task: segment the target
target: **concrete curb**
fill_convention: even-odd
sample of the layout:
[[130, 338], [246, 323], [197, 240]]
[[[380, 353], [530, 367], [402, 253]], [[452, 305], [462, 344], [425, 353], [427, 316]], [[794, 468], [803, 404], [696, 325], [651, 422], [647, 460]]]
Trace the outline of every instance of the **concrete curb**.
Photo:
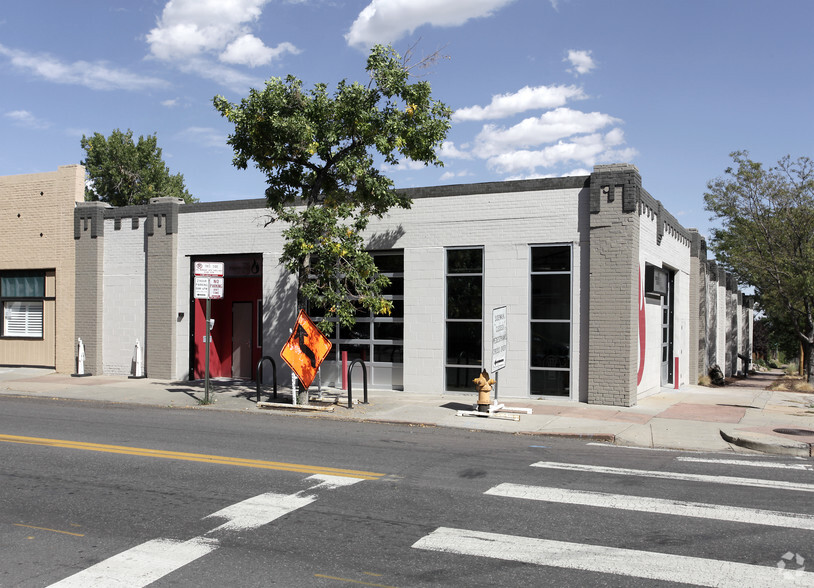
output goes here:
[[535, 431], [520, 431], [514, 434], [523, 435], [552, 437], [566, 439], [574, 439], [587, 440], [593, 442], [599, 442], [612, 444], [616, 444], [616, 435], [608, 433], [578, 433]]
[[764, 453], [778, 455], [787, 455], [801, 457], [810, 457], [814, 456], [814, 444], [770, 437], [765, 435], [751, 434], [747, 436], [741, 433], [732, 434], [720, 429], [720, 434], [723, 439], [729, 443], [742, 447]]

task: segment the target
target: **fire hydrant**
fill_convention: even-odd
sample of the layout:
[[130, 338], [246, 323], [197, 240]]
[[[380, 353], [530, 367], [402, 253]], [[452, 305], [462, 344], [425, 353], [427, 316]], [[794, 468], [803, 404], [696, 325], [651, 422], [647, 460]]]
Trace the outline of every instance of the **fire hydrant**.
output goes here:
[[478, 394], [478, 399], [477, 403], [479, 412], [489, 412], [489, 406], [491, 402], [490, 395], [492, 389], [492, 385], [496, 383], [495, 379], [490, 379], [487, 371], [483, 369], [478, 377], [473, 380]]

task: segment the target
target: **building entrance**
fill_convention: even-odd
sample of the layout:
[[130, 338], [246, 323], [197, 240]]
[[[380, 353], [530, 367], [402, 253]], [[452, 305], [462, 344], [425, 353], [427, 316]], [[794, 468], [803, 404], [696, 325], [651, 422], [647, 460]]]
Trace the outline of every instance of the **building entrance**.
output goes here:
[[[224, 298], [211, 300], [210, 317], [214, 322], [211, 335], [209, 368], [211, 377], [254, 379], [257, 363], [262, 355], [262, 257], [258, 255], [218, 256], [194, 257], [191, 264], [197, 261], [222, 261], [224, 265]], [[205, 375], [206, 344], [205, 311], [206, 299], [191, 299], [192, 311], [190, 356], [190, 379], [203, 379]]]

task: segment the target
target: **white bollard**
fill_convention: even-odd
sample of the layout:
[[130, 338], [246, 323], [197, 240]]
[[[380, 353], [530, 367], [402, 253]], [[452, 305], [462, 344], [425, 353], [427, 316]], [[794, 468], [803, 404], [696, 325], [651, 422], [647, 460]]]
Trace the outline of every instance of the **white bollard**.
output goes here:
[[143, 365], [142, 362], [142, 352], [140, 342], [137, 338], [135, 345], [134, 356], [135, 360], [134, 375], [135, 378], [141, 378], [142, 376]]
[[85, 349], [81, 338], [78, 338], [77, 363], [77, 375], [81, 376], [84, 375]]

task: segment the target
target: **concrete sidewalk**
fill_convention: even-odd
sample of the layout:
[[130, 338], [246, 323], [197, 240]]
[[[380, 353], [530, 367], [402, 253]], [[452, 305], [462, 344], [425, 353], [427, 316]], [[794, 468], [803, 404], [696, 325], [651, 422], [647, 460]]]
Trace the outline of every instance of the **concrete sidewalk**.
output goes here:
[[[0, 368], [0, 394], [218, 411], [222, 410], [317, 415], [323, 418], [449, 427], [533, 435], [573, 437], [628, 446], [705, 451], [751, 451], [807, 457], [814, 455], [814, 394], [766, 390], [782, 372], [761, 373], [720, 388], [685, 386], [680, 390], [662, 389], [629, 408], [592, 405], [555, 399], [500, 399], [507, 407], [530, 408], [533, 414], [519, 414], [518, 421], [458, 415], [458, 411], [471, 410], [476, 394], [411, 394], [389, 390], [370, 390], [368, 404], [347, 405], [347, 393], [332, 389], [323, 390], [323, 400], [317, 402], [314, 386], [309, 408], [293, 408], [289, 390], [281, 389], [274, 404], [258, 407], [254, 382], [213, 379], [211, 388], [214, 405], [200, 405], [204, 395], [203, 382], [173, 382], [112, 376], [73, 377], [35, 368]], [[261, 395], [263, 404], [270, 400], [271, 386], [264, 386]], [[353, 401], [362, 400], [362, 389], [353, 391]]]

